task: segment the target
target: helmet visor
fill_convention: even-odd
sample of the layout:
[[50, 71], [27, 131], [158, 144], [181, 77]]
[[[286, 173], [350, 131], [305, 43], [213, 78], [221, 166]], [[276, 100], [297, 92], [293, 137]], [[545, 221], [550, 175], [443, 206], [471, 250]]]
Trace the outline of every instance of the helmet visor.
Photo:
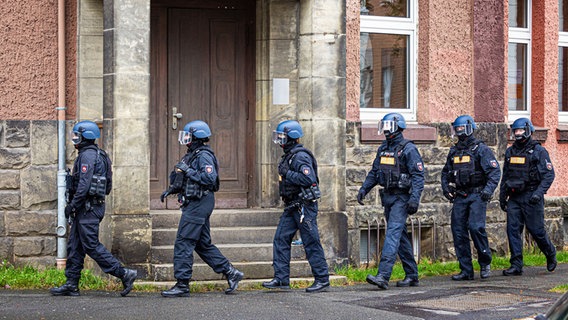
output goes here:
[[81, 133], [77, 132], [73, 132], [73, 136], [71, 140], [72, 140], [73, 145], [77, 145], [82, 141], [82, 137]]
[[281, 145], [285, 145], [287, 141], [287, 134], [283, 132], [274, 130], [272, 133], [272, 141], [276, 144]]
[[393, 120], [381, 120], [378, 125], [378, 134], [380, 135], [386, 132], [390, 133], [394, 133], [398, 131], [399, 127], [397, 121]]
[[189, 144], [192, 140], [192, 136], [191, 132], [185, 131], [179, 131], [178, 140], [181, 145], [185, 145]]
[[526, 133], [531, 131], [529, 130], [528, 132], [526, 126], [525, 128], [517, 128], [512, 130], [513, 135], [511, 136], [516, 140], [522, 140], [529, 137], [531, 135]]
[[473, 128], [471, 124], [466, 124], [464, 125], [453, 126], [451, 127], [452, 131], [452, 136], [470, 136], [473, 132]]

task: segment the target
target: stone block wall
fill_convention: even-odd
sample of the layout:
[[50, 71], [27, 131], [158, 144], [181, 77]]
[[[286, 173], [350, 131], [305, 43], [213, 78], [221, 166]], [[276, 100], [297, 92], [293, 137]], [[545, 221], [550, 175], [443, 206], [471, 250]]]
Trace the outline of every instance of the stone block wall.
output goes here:
[[[430, 143], [416, 144], [426, 167], [425, 184], [418, 213], [411, 217], [415, 226], [419, 224], [424, 227], [421, 247], [430, 247], [427, 251], [423, 250], [422, 256], [444, 261], [455, 259], [450, 223], [451, 204], [443, 197], [440, 184], [441, 174], [449, 149], [453, 143], [450, 132], [450, 125], [446, 123], [427, 124], [437, 129], [437, 140]], [[367, 230], [368, 225], [375, 226], [384, 219], [383, 209], [378, 196], [379, 186], [375, 187], [366, 197], [365, 206], [360, 206], [356, 200], [357, 193], [371, 167], [380, 143], [362, 144], [360, 135], [361, 124], [357, 122], [348, 122], [346, 128], [346, 210], [348, 218], [348, 245], [349, 259], [353, 265], [360, 265], [360, 248], [361, 230]], [[500, 210], [497, 190], [487, 209], [487, 231], [492, 252], [498, 255], [508, 255], [508, 245], [506, 231], [506, 213]], [[564, 213], [568, 212], [568, 203], [566, 198], [546, 197], [545, 212], [547, 229], [554, 244], [560, 248], [564, 246]], [[506, 124], [498, 123], [478, 123], [476, 137], [486, 142], [493, 150], [502, 166], [508, 138]], [[436, 236], [433, 242], [431, 236]]]
[[56, 248], [57, 194], [57, 121], [41, 120], [36, 121], [20, 120], [0, 120], [0, 259], [5, 259], [18, 265], [30, 264], [36, 266], [42, 266], [55, 265]]

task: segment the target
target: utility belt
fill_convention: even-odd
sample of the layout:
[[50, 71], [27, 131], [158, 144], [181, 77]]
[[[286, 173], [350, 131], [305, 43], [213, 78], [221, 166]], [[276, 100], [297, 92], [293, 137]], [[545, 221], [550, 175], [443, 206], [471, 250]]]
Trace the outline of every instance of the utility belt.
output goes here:
[[295, 206], [299, 206], [304, 203], [317, 201], [317, 199], [321, 198], [321, 192], [318, 185], [314, 183], [314, 184], [306, 188], [301, 188], [300, 192], [297, 196], [293, 198], [283, 197], [283, 200], [286, 207], [287, 208]]
[[478, 187], [463, 188], [459, 188], [456, 190], [456, 194], [463, 197], [467, 197], [470, 194], [476, 193], [480, 193], [484, 188], [484, 186], [476, 186]]
[[85, 204], [85, 208], [87, 212], [90, 211], [93, 206], [99, 206], [104, 204], [105, 202], [105, 198], [103, 197], [90, 197], [86, 200]]
[[390, 188], [388, 189], [383, 189], [385, 194], [392, 195], [399, 195], [408, 194], [410, 193], [410, 189], [402, 188]]

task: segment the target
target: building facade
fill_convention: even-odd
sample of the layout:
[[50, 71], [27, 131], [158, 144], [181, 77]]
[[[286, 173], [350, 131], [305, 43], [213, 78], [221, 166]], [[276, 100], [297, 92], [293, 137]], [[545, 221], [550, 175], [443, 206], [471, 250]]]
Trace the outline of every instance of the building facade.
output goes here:
[[[419, 211], [410, 221], [418, 255], [453, 260], [448, 208], [439, 186], [440, 172], [452, 142], [449, 123], [461, 114], [471, 114], [479, 124], [478, 137], [488, 142], [502, 162], [508, 139], [507, 124], [522, 116], [529, 116], [538, 128], [536, 136], [550, 152], [557, 178], [546, 198], [547, 226], [557, 247], [564, 246], [564, 218], [568, 188], [560, 182], [568, 177], [568, 166], [561, 161], [567, 152], [568, 126], [563, 126], [565, 106], [564, 62], [563, 1], [477, 1], [462, 3], [440, 1], [264, 0], [199, 1], [195, 0], [108, 0], [50, 1], [40, 10], [25, 0], [18, 0], [9, 8], [0, 8], [3, 15], [0, 60], [7, 70], [0, 77], [0, 222], [0, 257], [19, 264], [54, 265], [57, 250], [58, 164], [58, 111], [65, 106], [67, 139], [75, 120], [94, 120], [102, 127], [103, 136], [100, 142], [112, 157], [114, 177], [102, 230], [103, 242], [127, 264], [152, 273], [152, 211], [177, 208], [175, 202], [160, 203], [159, 196], [167, 185], [168, 173], [184, 151], [177, 142], [177, 131], [192, 119], [204, 119], [213, 129], [212, 145], [219, 158], [222, 188], [217, 196], [217, 207], [243, 210], [280, 207], [276, 167], [282, 152], [270, 142], [270, 133], [281, 120], [298, 119], [306, 132], [302, 142], [317, 155], [322, 192], [319, 221], [324, 249], [330, 265], [347, 263], [358, 265], [373, 257], [382, 240], [382, 209], [375, 188], [366, 206], [359, 206], [355, 199], [381, 141], [377, 133], [377, 120], [388, 111], [402, 112], [410, 124], [404, 135], [417, 143], [426, 163], [427, 183]], [[489, 206], [488, 229], [492, 249], [499, 254], [507, 254], [505, 215], [494, 200]], [[68, 142], [64, 160], [69, 166], [76, 154]], [[61, 2], [65, 8], [65, 20], [57, 20]], [[58, 29], [66, 41], [58, 42]], [[57, 54], [63, 47], [65, 60]]]

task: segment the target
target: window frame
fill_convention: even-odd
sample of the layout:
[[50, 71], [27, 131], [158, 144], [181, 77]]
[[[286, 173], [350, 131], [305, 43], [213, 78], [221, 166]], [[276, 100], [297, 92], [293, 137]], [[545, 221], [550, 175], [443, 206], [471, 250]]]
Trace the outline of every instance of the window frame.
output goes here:
[[[559, 40], [558, 45], [559, 49], [562, 47], [568, 47], [568, 31], [563, 32], [559, 30]], [[559, 123], [568, 123], [568, 111], [562, 111], [558, 110], [558, 119]], [[564, 99], [568, 99], [568, 97], [563, 97]], [[568, 79], [564, 79], [564, 81], [568, 81]], [[558, 64], [560, 64], [560, 61], [558, 61]], [[557, 102], [560, 103], [560, 101]], [[559, 55], [558, 58], [559, 60]]]
[[[509, 110], [508, 96], [506, 106], [508, 113], [508, 122], [511, 123], [520, 118], [524, 117], [531, 118], [532, 80], [532, 0], [525, 0], [527, 9], [527, 28], [509, 27], [508, 34], [509, 40], [508, 38], [507, 57], [509, 50], [509, 44], [526, 44], [527, 48], [526, 57], [526, 107], [527, 109], [523, 111], [513, 111]], [[508, 75], [507, 77], [507, 88], [509, 88]], [[509, 73], [509, 65], [506, 72]]]
[[360, 15], [360, 33], [406, 35], [409, 37], [408, 44], [407, 69], [408, 74], [407, 103], [409, 108], [360, 108], [360, 120], [362, 124], [377, 123], [386, 113], [396, 112], [402, 114], [407, 122], [416, 122], [417, 96], [417, 85], [418, 81], [417, 68], [417, 57], [418, 41], [417, 32], [418, 28], [417, 24], [418, 20], [417, 0], [408, 0], [408, 17], [388, 17], [382, 16]]

